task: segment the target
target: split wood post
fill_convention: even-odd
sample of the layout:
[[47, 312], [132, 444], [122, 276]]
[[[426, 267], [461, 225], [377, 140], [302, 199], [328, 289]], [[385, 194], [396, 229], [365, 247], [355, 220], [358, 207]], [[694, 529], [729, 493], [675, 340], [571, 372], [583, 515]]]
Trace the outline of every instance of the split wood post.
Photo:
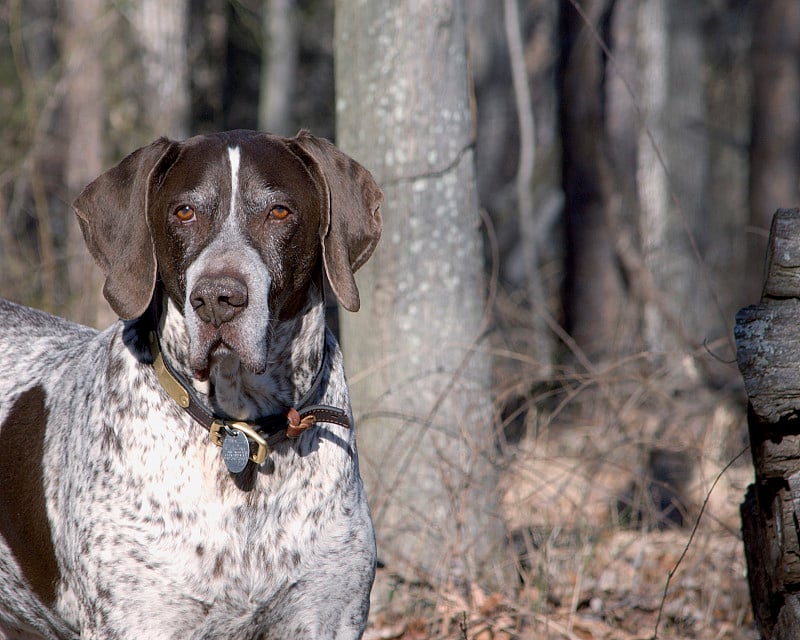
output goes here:
[[774, 214], [767, 252], [765, 281], [760, 303], [740, 310], [736, 317], [735, 332], [738, 364], [748, 397], [748, 424], [756, 480], [749, 487], [741, 507], [742, 529], [753, 610], [764, 640], [780, 640], [799, 637], [800, 628], [800, 209], [780, 209]]

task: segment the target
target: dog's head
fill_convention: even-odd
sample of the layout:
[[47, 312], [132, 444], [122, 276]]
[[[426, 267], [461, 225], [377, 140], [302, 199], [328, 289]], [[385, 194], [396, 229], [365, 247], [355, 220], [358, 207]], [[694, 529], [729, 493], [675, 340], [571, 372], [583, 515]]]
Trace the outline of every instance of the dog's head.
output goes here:
[[303, 131], [292, 139], [248, 131], [235, 131], [176, 142], [163, 138], [137, 150], [86, 187], [74, 204], [88, 248], [106, 275], [104, 294], [114, 311], [124, 320], [140, 317], [150, 305], [158, 275], [168, 296], [183, 310], [192, 343], [191, 364], [197, 371], [206, 367], [210, 349], [221, 343], [237, 352], [246, 368], [259, 373], [266, 365], [263, 340], [270, 318], [287, 318], [299, 312], [310, 286], [323, 268], [340, 305], [353, 312], [361, 306], [353, 274], [370, 257], [381, 234], [381, 193], [368, 171], [326, 141]]

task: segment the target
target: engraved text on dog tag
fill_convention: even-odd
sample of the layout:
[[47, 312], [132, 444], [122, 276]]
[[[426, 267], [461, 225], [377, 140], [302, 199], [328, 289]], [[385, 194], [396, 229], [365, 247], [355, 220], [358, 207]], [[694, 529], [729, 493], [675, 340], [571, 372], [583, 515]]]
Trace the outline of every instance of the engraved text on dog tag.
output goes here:
[[222, 451], [223, 459], [229, 471], [233, 473], [238, 473], [244, 470], [247, 465], [250, 455], [250, 447], [248, 439], [246, 435], [237, 429], [228, 428], [222, 444]]

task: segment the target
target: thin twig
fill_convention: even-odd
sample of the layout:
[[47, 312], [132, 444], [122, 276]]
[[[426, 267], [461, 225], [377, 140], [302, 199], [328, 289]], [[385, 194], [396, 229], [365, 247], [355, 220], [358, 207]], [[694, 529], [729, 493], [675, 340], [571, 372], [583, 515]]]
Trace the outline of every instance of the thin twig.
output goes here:
[[541, 363], [544, 377], [549, 376], [553, 363], [553, 346], [546, 320], [538, 311], [547, 309], [547, 301], [539, 267], [539, 239], [536, 234], [541, 225], [537, 223], [532, 192], [535, 167], [536, 141], [535, 121], [525, 60], [518, 0], [504, 0], [504, 23], [509, 53], [519, 130], [519, 157], [515, 183], [519, 225], [525, 262], [528, 294], [533, 315], [535, 349]]
[[652, 640], [657, 640], [659, 628], [669, 588], [672, 580], [687, 554], [690, 547], [699, 528], [700, 522], [710, 499], [711, 495], [720, 479], [734, 463], [750, 449], [749, 445], [741, 450], [737, 455], [728, 462], [716, 476], [704, 499], [699, 513], [694, 523], [692, 530], [679, 558], [669, 573], [664, 587], [652, 638]]

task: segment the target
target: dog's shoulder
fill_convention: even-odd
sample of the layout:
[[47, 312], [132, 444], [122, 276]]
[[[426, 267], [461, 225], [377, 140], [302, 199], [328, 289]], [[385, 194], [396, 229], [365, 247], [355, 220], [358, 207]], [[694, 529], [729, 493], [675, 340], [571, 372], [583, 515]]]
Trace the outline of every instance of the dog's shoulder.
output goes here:
[[0, 335], [0, 341], [5, 345], [9, 345], [22, 339], [51, 338], [57, 339], [62, 337], [71, 341], [89, 339], [97, 334], [96, 330], [70, 321], [54, 315], [4, 299], [0, 297], [0, 322], [4, 328]]
[[0, 408], [3, 400], [35, 384], [44, 384], [47, 378], [53, 375], [60, 377], [60, 371], [97, 340], [98, 334], [96, 330], [32, 308], [0, 299], [0, 354], [0, 370], [3, 374], [0, 378]]

